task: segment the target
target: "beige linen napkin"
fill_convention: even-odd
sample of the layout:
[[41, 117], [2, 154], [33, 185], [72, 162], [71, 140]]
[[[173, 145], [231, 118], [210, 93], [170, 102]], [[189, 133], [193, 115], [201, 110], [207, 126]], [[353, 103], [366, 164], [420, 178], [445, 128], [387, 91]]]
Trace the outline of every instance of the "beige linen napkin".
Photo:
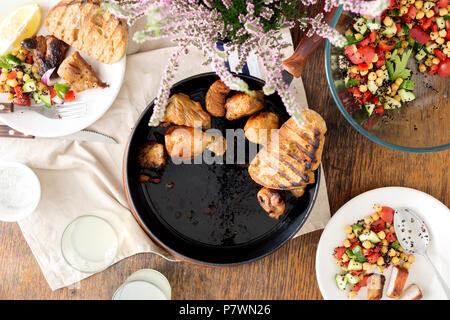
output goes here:
[[[45, 140], [5, 139], [0, 140], [0, 160], [19, 161], [31, 167], [38, 175], [42, 188], [41, 202], [33, 214], [18, 223], [24, 236], [39, 264], [44, 275], [52, 290], [70, 285], [92, 275], [78, 272], [68, 265], [63, 258], [60, 249], [61, 236], [66, 226], [78, 216], [94, 213], [105, 218], [113, 224], [120, 234], [120, 247], [115, 262], [135, 254], [147, 252], [155, 253], [169, 260], [176, 261], [173, 256], [154, 244], [146, 235], [134, 219], [128, 208], [122, 184], [122, 162], [125, 146], [132, 129], [141, 112], [156, 95], [163, 70], [167, 63], [168, 58], [176, 48], [168, 47], [134, 54], [127, 56], [127, 69], [123, 86], [115, 102], [106, 114], [89, 128], [115, 138], [119, 144], [108, 144], [55, 140]], [[299, 232], [301, 234], [322, 228], [330, 218], [330, 212], [325, 181], [322, 173], [320, 191], [314, 208], [307, 222]], [[190, 55], [182, 57], [177, 75], [177, 81], [192, 75], [210, 71], [209, 67], [202, 66], [199, 62], [204, 60], [200, 52], [191, 49]], [[301, 79], [296, 79], [292, 84], [292, 88], [300, 102], [306, 104], [306, 98]]]

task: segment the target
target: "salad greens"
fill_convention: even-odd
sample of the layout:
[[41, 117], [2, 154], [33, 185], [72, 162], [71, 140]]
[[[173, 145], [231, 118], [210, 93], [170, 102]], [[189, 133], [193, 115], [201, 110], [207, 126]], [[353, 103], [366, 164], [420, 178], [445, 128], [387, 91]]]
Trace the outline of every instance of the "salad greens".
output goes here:
[[411, 76], [411, 70], [406, 68], [407, 63], [409, 58], [412, 53], [412, 49], [411, 49], [407, 51], [409, 52], [404, 53], [401, 58], [398, 54], [394, 56], [393, 61], [386, 60], [386, 64], [389, 75], [390, 80], [395, 80], [399, 78], [405, 79]]

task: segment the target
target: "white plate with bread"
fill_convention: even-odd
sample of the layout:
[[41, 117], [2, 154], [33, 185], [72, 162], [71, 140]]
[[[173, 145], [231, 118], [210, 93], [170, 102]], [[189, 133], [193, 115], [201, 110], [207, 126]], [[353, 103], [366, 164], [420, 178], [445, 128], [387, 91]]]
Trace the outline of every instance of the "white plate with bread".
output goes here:
[[[123, 82], [126, 66], [126, 52], [127, 29], [126, 23], [113, 16], [108, 12], [100, 11], [96, 0], [85, 1], [81, 0], [36, 0], [41, 9], [42, 22], [37, 35], [52, 35], [65, 42], [70, 46], [65, 56], [68, 57], [77, 52], [90, 66], [100, 81], [108, 85], [104, 88], [99, 87], [76, 93], [76, 102], [84, 102], [87, 107], [87, 113], [82, 117], [68, 120], [48, 119], [37, 113], [31, 111], [0, 115], [0, 120], [9, 126], [26, 134], [42, 137], [57, 137], [72, 134], [88, 127], [98, 120], [110, 108], [118, 94]], [[8, 13], [20, 5], [33, 2], [29, 0], [17, 0], [3, 2], [0, 14], [0, 20]]]
[[[429, 256], [440, 272], [445, 281], [450, 285], [450, 249], [448, 245], [450, 241], [450, 210], [442, 203], [430, 195], [417, 190], [401, 187], [386, 187], [365, 192], [347, 202], [334, 214], [321, 235], [316, 254], [316, 275], [319, 287], [324, 299], [337, 300], [344, 300], [349, 299], [348, 294], [337, 287], [334, 275], [341, 272], [341, 267], [337, 266], [333, 254], [334, 248], [340, 245], [346, 237], [345, 227], [373, 213], [374, 203], [393, 208], [407, 207], [416, 212], [422, 219], [429, 229], [431, 240], [428, 250]], [[385, 278], [385, 282], [382, 291], [381, 300], [392, 300], [390, 292], [396, 284], [397, 279], [399, 283], [405, 281], [402, 291], [397, 298], [409, 300], [416, 298], [415, 291], [420, 291], [423, 299], [447, 299], [443, 290], [432, 267], [423, 256], [415, 255], [415, 261], [410, 266], [405, 279], [403, 274], [397, 274], [392, 265], [382, 272]], [[368, 292], [367, 287], [362, 287], [353, 299], [362, 300], [368, 300]]]

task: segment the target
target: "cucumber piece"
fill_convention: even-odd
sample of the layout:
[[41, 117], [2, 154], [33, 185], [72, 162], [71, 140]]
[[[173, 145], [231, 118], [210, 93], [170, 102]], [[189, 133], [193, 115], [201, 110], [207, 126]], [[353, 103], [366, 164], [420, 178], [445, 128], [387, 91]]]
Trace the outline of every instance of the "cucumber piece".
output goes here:
[[364, 103], [364, 108], [369, 117], [371, 116], [376, 106], [372, 103], [366, 103], [368, 102]]
[[400, 89], [398, 92], [398, 94], [403, 102], [408, 102], [414, 100], [416, 97], [414, 93], [410, 91], [406, 91], [405, 89]]
[[343, 275], [336, 274], [335, 277], [336, 284], [339, 290], [343, 291], [345, 290], [348, 279]]
[[403, 89], [411, 91], [415, 90], [414, 89], [414, 81], [410, 80], [404, 80], [400, 86], [399, 89]]
[[39, 91], [38, 94], [39, 98], [47, 107], [51, 107], [51, 98], [50, 93]]
[[32, 66], [31, 64], [23, 63], [22, 62], [23, 72], [27, 74], [31, 74]]
[[352, 270], [357, 271], [362, 270], [363, 266], [363, 264], [353, 259], [351, 259], [349, 263], [347, 268], [348, 270]]
[[377, 30], [379, 30], [381, 28], [381, 24], [373, 20], [369, 21], [367, 21], [367, 25], [368, 29], [372, 31]]
[[6, 55], [5, 58], [8, 62], [13, 64], [16, 65], [20, 65], [22, 63], [21, 60], [14, 55], [10, 53]]
[[352, 227], [353, 232], [358, 235], [364, 230], [363, 226], [359, 224], [353, 224]]
[[[381, 241], [377, 235], [376, 233], [371, 230], [368, 232], [366, 232], [362, 234], [359, 236], [359, 240], [362, 242], [365, 241], [369, 241], [373, 243], [377, 243]], [[396, 101], [397, 100], [393, 99], [394, 100]], [[399, 103], [399, 104], [401, 103], [397, 101]]]
[[427, 54], [424, 49], [422, 49], [415, 55], [415, 59], [418, 61], [422, 61], [421, 60], [426, 57]]
[[37, 90], [36, 84], [34, 79], [28, 79], [24, 84], [22, 88], [24, 93], [26, 93], [33, 92]]
[[37, 104], [43, 103], [42, 102], [37, 91], [33, 92], [32, 96], [34, 101], [35, 101], [36, 105]]
[[358, 124], [362, 126], [369, 118], [366, 112], [362, 109], [359, 109], [352, 113], [352, 117]]
[[423, 5], [423, 11], [425, 12], [429, 10], [434, 6], [435, 6], [435, 3], [430, 1], [426, 1]]
[[385, 25], [384, 30], [381, 31], [382, 34], [388, 36], [388, 37], [393, 36], [397, 33], [397, 29], [395, 24], [392, 24], [392, 25], [388, 27], [386, 26]]
[[352, 250], [353, 253], [357, 262], [361, 262], [361, 263], [366, 261], [366, 259], [362, 252], [361, 247], [359, 246], [355, 246]]
[[410, 29], [408, 28], [406, 24], [402, 24], [401, 29], [401, 31], [396, 35], [401, 36], [408, 35], [410, 33]]
[[445, 29], [445, 22], [444, 17], [436, 17], [436, 19], [435, 20], [437, 25], [439, 29]]
[[383, 106], [385, 110], [390, 110], [398, 108], [401, 108], [401, 102], [394, 99], [390, 97], [385, 97], [385, 101], [383, 105]]
[[348, 273], [344, 276], [347, 278], [347, 282], [353, 285], [357, 284], [359, 281], [360, 283], [360, 281], [359, 277], [356, 277], [349, 273]]
[[424, 51], [425, 49], [426, 53], [430, 54], [434, 54], [434, 49], [438, 48], [438, 44], [433, 42], [434, 43], [428, 44], [430, 45], [425, 46]]
[[364, 35], [368, 28], [367, 25], [367, 21], [363, 18], [361, 17], [356, 19], [354, 25], [353, 23], [353, 28], [358, 32]]
[[351, 259], [355, 258], [355, 256], [351, 250], [347, 249], [346, 252], [347, 256]]

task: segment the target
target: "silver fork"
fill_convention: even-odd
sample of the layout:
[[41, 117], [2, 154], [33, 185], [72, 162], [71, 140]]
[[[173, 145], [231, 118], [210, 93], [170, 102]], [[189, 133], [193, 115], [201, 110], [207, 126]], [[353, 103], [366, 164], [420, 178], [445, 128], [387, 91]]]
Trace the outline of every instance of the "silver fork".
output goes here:
[[16, 105], [12, 103], [0, 103], [0, 113], [8, 113], [28, 111], [33, 111], [38, 113], [48, 118], [53, 119], [60, 119], [67, 120], [79, 118], [84, 116], [87, 112], [87, 105], [84, 103], [78, 103], [58, 105], [54, 105], [50, 108], [43, 106], [24, 106]]

